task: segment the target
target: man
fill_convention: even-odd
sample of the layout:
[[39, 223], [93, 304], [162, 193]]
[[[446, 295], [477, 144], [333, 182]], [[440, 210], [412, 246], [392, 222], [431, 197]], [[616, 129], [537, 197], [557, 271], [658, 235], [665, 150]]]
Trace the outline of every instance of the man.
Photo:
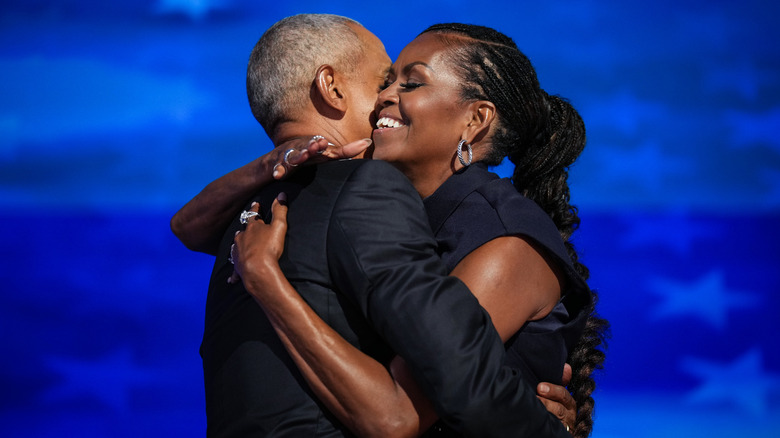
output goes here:
[[[468, 436], [567, 436], [558, 420], [547, 414], [520, 378], [502, 367], [503, 346], [483, 309], [460, 281], [446, 275], [434, 252], [435, 244], [418, 195], [406, 178], [383, 162], [357, 160], [328, 163], [302, 171], [294, 179], [268, 187], [256, 197], [264, 207], [281, 190], [290, 196], [288, 247], [279, 265], [309, 305], [345, 339], [378, 360], [384, 362], [394, 353], [402, 356], [445, 422]], [[390, 61], [380, 41], [360, 25], [341, 16], [305, 15], [286, 18], [267, 31], [252, 51], [246, 84], [253, 113], [276, 145], [321, 134], [336, 145], [370, 136], [374, 101]], [[240, 283], [227, 284], [233, 268], [228, 259], [233, 234], [242, 227], [236, 217], [220, 242], [207, 299], [206, 327], [201, 352], [204, 363], [209, 436], [344, 436], [350, 433], [324, 409], [303, 380], [265, 316]], [[178, 237], [187, 234], [182, 225], [221, 230], [234, 213], [236, 201], [254, 189], [251, 166], [263, 167], [267, 176], [270, 160], [260, 160], [209, 186], [174, 217], [171, 224]], [[206, 238], [187, 245], [197, 249], [212, 249], [214, 241]], [[212, 212], [197, 222], [202, 207]], [[463, 382], [473, 382], [467, 393]], [[406, 299], [397, 299], [402, 288]]]

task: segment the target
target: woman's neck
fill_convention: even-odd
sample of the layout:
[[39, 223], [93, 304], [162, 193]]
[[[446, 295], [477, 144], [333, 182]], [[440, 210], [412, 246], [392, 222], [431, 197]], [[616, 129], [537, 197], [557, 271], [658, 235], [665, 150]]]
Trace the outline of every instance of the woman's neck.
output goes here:
[[452, 165], [448, 166], [431, 167], [427, 166], [407, 166], [399, 165], [398, 167], [407, 177], [423, 199], [431, 195], [448, 179], [454, 174], [456, 170]]

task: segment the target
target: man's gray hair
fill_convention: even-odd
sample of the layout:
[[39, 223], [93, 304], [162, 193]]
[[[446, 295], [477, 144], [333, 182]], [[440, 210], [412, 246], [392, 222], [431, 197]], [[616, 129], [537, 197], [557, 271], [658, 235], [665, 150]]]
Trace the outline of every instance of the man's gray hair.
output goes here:
[[250, 56], [247, 73], [247, 93], [252, 113], [264, 128], [268, 135], [272, 136], [280, 123], [294, 116], [310, 97], [310, 90], [316, 69], [325, 64], [332, 65], [337, 71], [352, 74], [363, 54], [363, 44], [354, 30], [349, 25], [361, 25], [355, 21], [345, 17], [327, 14], [301, 14], [282, 19], [265, 32], [255, 46]]

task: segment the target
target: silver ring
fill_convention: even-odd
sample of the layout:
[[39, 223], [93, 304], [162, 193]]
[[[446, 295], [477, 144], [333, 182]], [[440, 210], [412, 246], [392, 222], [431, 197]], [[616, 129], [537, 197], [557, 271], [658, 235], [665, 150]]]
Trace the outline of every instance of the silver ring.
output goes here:
[[291, 164], [289, 161], [289, 155], [296, 150], [292, 149], [293, 148], [286, 150], [285, 155], [284, 153], [283, 163], [291, 167], [295, 167], [298, 165], [296, 164]]
[[235, 244], [234, 242], [231, 246], [229, 255], [228, 260], [231, 264], [235, 264], [234, 260], [233, 255], [235, 248]]
[[[324, 137], [320, 135], [314, 135], [311, 139], [310, 141], [312, 142], [324, 139]], [[319, 155], [323, 154], [324, 152], [324, 150], [320, 150], [316, 153]]]
[[[325, 139], [325, 137], [320, 135], [314, 135], [311, 139], [310, 141], [315, 141], [323, 139]], [[326, 151], [324, 150], [320, 150], [316, 153], [319, 155], [323, 154]], [[328, 146], [334, 146], [334, 144], [330, 142], [328, 142]]]
[[244, 210], [241, 214], [240, 217], [240, 223], [244, 225], [248, 224], [248, 219], [259, 215], [259, 213], [257, 212]]

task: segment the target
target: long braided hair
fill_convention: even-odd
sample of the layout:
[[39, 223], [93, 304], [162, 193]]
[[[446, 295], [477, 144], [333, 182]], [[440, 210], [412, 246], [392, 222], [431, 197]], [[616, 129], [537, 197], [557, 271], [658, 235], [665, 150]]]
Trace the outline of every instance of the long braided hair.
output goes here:
[[[585, 143], [585, 126], [577, 111], [563, 98], [549, 95], [541, 88], [530, 61], [518, 48], [511, 38], [493, 29], [481, 26], [453, 23], [432, 25], [422, 33], [437, 33], [448, 46], [456, 69], [463, 79], [462, 99], [467, 100], [489, 100], [496, 106], [497, 125], [494, 129], [491, 149], [482, 161], [489, 165], [498, 165], [506, 156], [516, 166], [511, 180], [520, 193], [536, 202], [555, 222], [576, 271], [586, 281], [590, 272], [580, 261], [571, 239], [580, 222], [576, 208], [569, 203], [568, 170], [583, 150]], [[592, 372], [602, 367], [605, 356], [600, 348], [609, 323], [597, 315], [595, 308], [598, 295], [591, 290], [592, 298], [587, 322], [583, 334], [566, 361], [572, 366], [573, 374], [569, 389], [577, 404], [577, 417], [572, 434], [576, 437], [588, 437], [592, 431], [594, 403], [592, 396], [595, 386]]]

